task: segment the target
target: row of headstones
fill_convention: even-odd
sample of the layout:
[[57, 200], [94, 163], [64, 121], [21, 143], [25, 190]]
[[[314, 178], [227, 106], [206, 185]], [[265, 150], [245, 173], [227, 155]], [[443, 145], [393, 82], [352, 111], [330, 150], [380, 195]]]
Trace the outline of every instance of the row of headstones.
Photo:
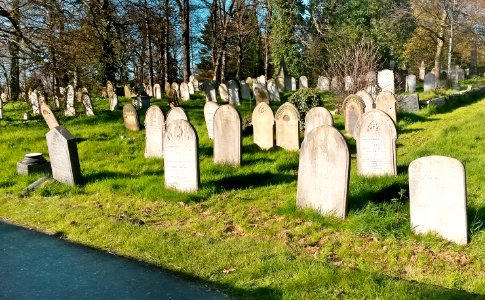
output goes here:
[[[72, 85], [68, 85], [67, 88], [60, 88], [60, 96], [66, 95], [66, 109], [64, 112], [65, 116], [76, 116], [75, 103], [75, 93], [74, 89]], [[32, 91], [29, 90], [28, 94], [29, 100], [32, 110], [32, 115], [37, 115], [41, 113], [42, 106], [46, 104], [46, 100], [44, 96], [36, 90]], [[90, 97], [86, 88], [83, 88], [79, 90], [77, 97], [83, 104], [85, 108], [86, 115], [90, 116], [94, 116], [94, 112]], [[55, 104], [59, 109], [60, 105], [59, 98], [56, 96], [55, 95], [53, 100]]]

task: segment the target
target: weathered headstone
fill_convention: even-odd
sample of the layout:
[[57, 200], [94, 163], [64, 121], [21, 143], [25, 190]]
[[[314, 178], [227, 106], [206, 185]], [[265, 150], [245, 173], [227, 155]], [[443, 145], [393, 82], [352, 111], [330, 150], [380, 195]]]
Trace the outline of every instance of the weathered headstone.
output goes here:
[[261, 83], [260, 84], [265, 86], [266, 84], [266, 79], [265, 75], [262, 75], [256, 78], [257, 82]]
[[133, 131], [139, 131], [140, 129], [139, 121], [136, 109], [132, 104], [125, 104], [123, 107], [123, 113], [124, 125], [126, 129]]
[[87, 116], [95, 116], [91, 100], [89, 96], [88, 92], [86, 88], [83, 88], [82, 91], [83, 95], [82, 96], [82, 101], [84, 108], [85, 106], [85, 111]]
[[195, 78], [195, 76], [194, 75], [190, 75], [189, 78], [189, 82], [192, 82]]
[[166, 124], [168, 124], [173, 121], [178, 120], [180, 119], [189, 121], [188, 118], [188, 117], [184, 110], [180, 107], [175, 107], [171, 108], [167, 115], [166, 120]]
[[367, 72], [365, 76], [365, 81], [366, 79], [367, 84], [375, 84], [377, 81], [377, 77], [376, 72], [372, 71], [368, 71], [370, 72]]
[[208, 101], [204, 106], [204, 116], [209, 138], [213, 140], [214, 116], [214, 115], [219, 106], [216, 102]]
[[396, 100], [394, 96], [391, 92], [385, 91], [381, 91], [377, 96], [375, 104], [376, 105], [376, 109], [380, 110], [384, 112], [390, 116], [394, 122], [397, 122], [396, 107]]
[[153, 90], [151, 84], [147, 84], [145, 87], [145, 91], [148, 96], [152, 97], [153, 95]]
[[333, 91], [338, 91], [342, 88], [340, 80], [337, 76], [333, 76], [331, 80], [331, 84], [330, 89]]
[[161, 99], [162, 95], [161, 97], [161, 88], [160, 84], [156, 83], [153, 88], [154, 96], [157, 99]]
[[273, 79], [269, 79], [267, 83], [267, 89], [269, 94], [270, 100], [271, 101], [275, 101], [279, 102], [280, 101], [280, 97], [279, 92], [276, 85], [275, 81]]
[[378, 84], [381, 89], [381, 91], [388, 91], [392, 93], [393, 95], [395, 92], [394, 73], [393, 71], [388, 69], [384, 69], [384, 70], [379, 71], [377, 77]]
[[32, 114], [34, 115], [38, 115], [40, 112], [40, 105], [38, 99], [38, 95], [37, 90], [35, 90], [29, 93], [29, 100], [31, 104], [32, 110]]
[[429, 73], [425, 75], [424, 80], [424, 85], [423, 90], [425, 91], [434, 90], [436, 87], [436, 77], [433, 73]]
[[146, 112], [145, 123], [146, 139], [145, 152], [144, 156], [147, 158], [150, 157], [163, 158], [163, 139], [165, 128], [165, 121], [163, 113], [159, 107], [153, 104]]
[[214, 163], [225, 164], [236, 166], [239, 166], [241, 162], [241, 119], [236, 109], [230, 105], [222, 105], [216, 110], [214, 117]]
[[348, 135], [353, 136], [355, 127], [359, 118], [364, 114], [365, 107], [365, 103], [363, 101], [359, 96], [351, 94], [344, 100], [343, 104], [345, 120], [345, 129]]
[[109, 98], [110, 110], [113, 111], [117, 108], [118, 103], [118, 99], [112, 83], [109, 81], [108, 80], [106, 89], [108, 98]]
[[192, 82], [194, 87], [194, 91], [199, 91], [199, 83], [197, 79], [195, 78], [190, 82]]
[[297, 208], [310, 208], [322, 214], [345, 218], [349, 177], [350, 159], [349, 151], [345, 139], [338, 130], [330, 126], [323, 125], [312, 130], [304, 139], [300, 152], [298, 175], [297, 198]]
[[66, 105], [65, 116], [74, 116], [76, 115], [75, 106], [74, 108], [75, 102], [75, 93], [74, 89], [72, 85], [68, 85], [67, 88], [67, 96]]
[[396, 106], [397, 104], [397, 110], [405, 112], [412, 113], [418, 111], [419, 111], [419, 95], [416, 93], [412, 94], [403, 94], [399, 95], [398, 94]]
[[467, 244], [467, 237], [466, 182], [465, 169], [462, 163], [454, 158], [441, 156], [428, 156], [413, 160], [409, 166], [409, 183], [411, 227], [417, 234], [436, 233], [442, 237], [458, 244]]
[[129, 85], [124, 85], [124, 96], [128, 98], [131, 98], [132, 96], [131, 90]]
[[300, 89], [307, 88], [308, 88], [308, 80], [306, 76], [300, 76], [299, 81], [299, 87]]
[[176, 92], [178, 97], [180, 98], [181, 97], [180, 88], [179, 84], [177, 82], [173, 82], [171, 86], [172, 89]]
[[293, 77], [290, 78], [291, 85], [291, 89], [292, 91], [296, 91], [297, 89], [297, 83], [295, 78]]
[[312, 107], [307, 113], [305, 117], [305, 135], [307, 135], [313, 129], [323, 125], [332, 126], [333, 126], [333, 118], [331, 114], [326, 108], [322, 107]]
[[264, 102], [260, 102], [255, 108], [252, 113], [253, 137], [254, 143], [258, 145], [262, 150], [268, 150], [274, 146], [274, 125], [275, 121], [273, 113], [269, 105]]
[[188, 87], [189, 95], [193, 95], [195, 92], [193, 82], [189, 82], [187, 85]]
[[375, 176], [396, 175], [397, 171], [396, 158], [396, 144], [397, 132], [393, 120], [386, 114], [379, 110], [373, 110], [362, 115], [358, 121], [354, 130], [354, 137], [356, 141], [357, 149], [357, 158], [358, 174], [365, 176]]
[[44, 102], [40, 106], [40, 110], [43, 117], [45, 121], [49, 128], [50, 129], [52, 129], [60, 125], [55, 115], [50, 108], [48, 104]]
[[67, 129], [62, 126], [58, 126], [51, 129], [46, 135], [47, 143], [53, 178], [62, 183], [70, 185], [75, 185], [81, 183], [82, 179], [76, 140]]
[[374, 106], [374, 102], [372, 97], [368, 92], [364, 90], [361, 90], [356, 93], [357, 97], [358, 95], [362, 99], [365, 105], [365, 107], [364, 111], [367, 112], [373, 110]]
[[190, 96], [189, 89], [187, 83], [183, 82], [180, 85], [180, 98], [182, 101], [186, 101], [190, 100]]
[[8, 98], [7, 94], [4, 92], [3, 91], [0, 95], [0, 101], [3, 102], [7, 102]]
[[352, 91], [354, 87], [354, 81], [352, 77], [348, 75], [344, 77], [344, 90], [347, 91]]
[[228, 90], [226, 85], [223, 83], [221, 83], [218, 88], [218, 90], [220, 97], [223, 102], [228, 102], [229, 100]]
[[371, 95], [372, 99], [374, 99], [375, 100], [377, 96], [378, 86], [374, 83], [370, 83], [372, 84], [368, 84], [366, 88], [366, 92], [370, 95]]
[[416, 88], [416, 76], [411, 74], [411, 75], [406, 76], [406, 84], [405, 91], [408, 92], [412, 93], [415, 92]]
[[249, 85], [243, 80], [241, 80], [241, 98], [244, 100], [250, 100], [251, 98], [251, 91]]
[[426, 72], [426, 69], [424, 61], [422, 61], [419, 69], [419, 78], [420, 80], [424, 80]]
[[275, 115], [276, 131], [276, 145], [284, 149], [292, 151], [297, 151], [299, 148], [299, 119], [300, 117], [298, 111], [294, 105], [286, 101], [284, 104], [280, 106]]
[[327, 77], [321, 76], [319, 76], [318, 79], [317, 88], [321, 91], [326, 91], [330, 90], [330, 81]]
[[270, 97], [268, 92], [265, 86], [264, 86], [258, 82], [254, 82], [253, 85], [253, 92], [255, 96], [256, 102], [257, 104], [263, 102], [269, 104], [269, 101]]
[[212, 80], [206, 80], [204, 83], [204, 88], [206, 96], [206, 101], [210, 101], [217, 102], [216, 92], [215, 87], [216, 89], [216, 82]]
[[183, 192], [195, 192], [199, 189], [200, 176], [198, 150], [199, 144], [197, 134], [195, 130], [189, 122], [185, 120], [176, 120], [168, 124], [164, 136], [163, 144], [164, 158], [164, 171], [165, 187], [174, 189]]
[[227, 89], [228, 93], [229, 103], [233, 105], [240, 105], [239, 94], [239, 87], [236, 81], [232, 80], [229, 80], [227, 84]]

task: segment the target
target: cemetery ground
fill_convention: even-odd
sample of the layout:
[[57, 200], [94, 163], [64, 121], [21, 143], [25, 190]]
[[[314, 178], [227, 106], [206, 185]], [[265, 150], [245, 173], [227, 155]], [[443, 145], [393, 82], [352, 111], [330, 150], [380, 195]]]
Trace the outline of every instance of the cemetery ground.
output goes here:
[[[145, 131], [131, 132], [124, 129], [121, 109], [110, 112], [107, 99], [94, 99], [95, 116], [60, 117], [60, 121], [77, 139], [84, 184], [73, 188], [50, 180], [30, 194], [22, 197], [22, 190], [41, 176], [18, 176], [15, 164], [28, 152], [48, 153], [44, 134], [49, 130], [40, 115], [27, 122], [22, 120], [23, 112], [29, 110], [26, 103], [10, 103], [4, 106], [4, 119], [0, 124], [0, 157], [2, 169], [0, 173], [0, 219], [52, 234], [71, 241], [142, 261], [209, 283], [232, 297], [267, 299], [287, 298], [302, 299], [352, 298], [359, 299], [453, 299], [480, 298], [485, 292], [485, 134], [483, 130], [485, 99], [472, 99], [456, 105], [425, 109], [416, 114], [399, 114], [397, 147], [398, 177], [369, 178], [358, 176], [355, 158], [355, 141], [347, 139], [352, 157], [348, 201], [348, 217], [344, 220], [321, 216], [309, 210], [301, 211], [296, 209], [298, 153], [277, 149], [263, 151], [254, 145], [249, 127], [243, 131], [242, 167], [214, 165], [212, 158], [212, 142], [208, 137], [203, 115], [204, 93], [198, 93], [193, 101], [181, 102], [199, 136], [200, 174], [201, 185], [198, 193], [180, 193], [164, 188], [162, 159], [144, 159]], [[454, 157], [465, 164], [467, 179], [469, 245], [459, 246], [432, 235], [416, 236], [410, 229], [407, 168], [412, 160], [427, 155], [442, 155]], [[236, 108], [241, 112], [244, 130], [254, 104], [244, 103]], [[343, 131], [343, 118], [335, 115], [335, 127]], [[165, 99], [152, 102], [161, 106], [166, 116], [168, 109]], [[143, 123], [145, 110], [138, 113]], [[280, 105], [272, 102], [273, 112]], [[129, 101], [121, 97], [121, 105]]]

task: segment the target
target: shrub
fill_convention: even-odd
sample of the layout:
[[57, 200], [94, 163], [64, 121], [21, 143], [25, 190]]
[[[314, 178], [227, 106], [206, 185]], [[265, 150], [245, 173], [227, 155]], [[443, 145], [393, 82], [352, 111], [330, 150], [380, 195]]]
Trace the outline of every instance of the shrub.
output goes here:
[[318, 106], [322, 104], [319, 91], [316, 89], [306, 88], [308, 89], [300, 89], [295, 92], [288, 98], [288, 102], [292, 103], [298, 110], [300, 114], [300, 126], [301, 130], [304, 130], [304, 120], [307, 112], [312, 108]]

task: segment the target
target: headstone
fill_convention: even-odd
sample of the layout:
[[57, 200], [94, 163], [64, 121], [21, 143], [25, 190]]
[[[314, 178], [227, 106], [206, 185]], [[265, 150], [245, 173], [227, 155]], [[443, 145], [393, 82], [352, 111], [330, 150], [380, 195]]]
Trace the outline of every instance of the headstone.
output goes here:
[[419, 111], [419, 95], [416, 93], [412, 94], [404, 94], [398, 95], [397, 100], [397, 110], [409, 113], [413, 113], [414, 112]]
[[433, 73], [429, 73], [425, 75], [424, 80], [424, 86], [423, 90], [425, 91], [434, 90], [436, 87], [436, 77]]
[[77, 102], [81, 102], [82, 100], [82, 91], [79, 89], [75, 91], [75, 98]]
[[172, 89], [176, 92], [178, 97], [180, 98], [181, 96], [179, 84], [177, 82], [173, 82], [171, 86]]
[[214, 117], [214, 163], [225, 164], [236, 166], [239, 166], [241, 162], [241, 119], [236, 109], [230, 105], [222, 105], [216, 110]]
[[365, 176], [376, 176], [397, 175], [396, 158], [396, 144], [397, 132], [393, 120], [386, 114], [379, 110], [373, 110], [362, 115], [358, 121], [354, 130], [354, 137], [356, 141], [357, 149], [357, 158], [358, 174]]
[[359, 96], [352, 94], [346, 97], [343, 103], [345, 120], [345, 129], [347, 133], [351, 136], [353, 136], [355, 127], [359, 118], [364, 114], [365, 107], [365, 103], [363, 101]]
[[274, 125], [275, 121], [273, 113], [269, 105], [264, 102], [260, 102], [255, 108], [252, 113], [253, 137], [254, 143], [259, 146], [263, 150], [268, 150], [274, 146]]
[[50, 108], [48, 104], [44, 102], [44, 103], [41, 104], [40, 109], [42, 115], [50, 130], [60, 125], [56, 117]]
[[308, 80], [306, 76], [300, 76], [299, 81], [299, 87], [300, 89], [307, 88], [308, 88]]
[[241, 82], [241, 98], [244, 100], [250, 100], [251, 98], [251, 91], [249, 86], [243, 79]]
[[0, 95], [0, 101], [3, 102], [7, 102], [8, 98], [7, 94], [4, 92], [3, 91]]
[[284, 92], [285, 90], [286, 80], [285, 67], [284, 63], [280, 65], [280, 69], [276, 80], [276, 84], [279, 92]]
[[124, 96], [128, 98], [131, 98], [132, 96], [131, 90], [129, 86], [130, 85], [124, 85]]
[[38, 115], [40, 112], [40, 107], [38, 99], [38, 95], [37, 90], [35, 90], [30, 93], [29, 94], [29, 99], [31, 104], [32, 110], [32, 114], [34, 115]]
[[219, 95], [220, 97], [223, 102], [228, 102], [229, 100], [228, 90], [226, 85], [223, 83], [221, 83], [218, 88]]
[[267, 89], [269, 94], [270, 100], [271, 101], [275, 101], [279, 102], [280, 101], [280, 97], [279, 92], [276, 85], [275, 81], [273, 79], [269, 79], [267, 83]]
[[199, 91], [199, 83], [197, 79], [195, 78], [190, 82], [192, 82], [194, 87], [194, 91]]
[[187, 83], [183, 82], [180, 85], [180, 98], [182, 101], [186, 101], [190, 100], [190, 96], [189, 89]]
[[161, 99], [162, 95], [161, 97], [161, 88], [160, 84], [156, 83], [153, 88], [154, 96], [157, 99]]
[[233, 105], [240, 105], [239, 96], [239, 87], [236, 81], [232, 80], [229, 80], [227, 84], [227, 88], [229, 103]]
[[206, 80], [204, 83], [204, 88], [206, 96], [206, 101], [210, 101], [217, 102], [216, 92], [215, 87], [216, 89], [216, 82], [212, 80]]
[[416, 91], [416, 76], [411, 74], [411, 75], [406, 76], [406, 84], [405, 91], [408, 92], [412, 93]]
[[341, 90], [341, 83], [338, 77], [336, 76], [334, 76], [331, 80], [331, 85], [330, 89], [334, 91], [338, 91]]
[[292, 89], [292, 77], [285, 77], [285, 82], [284, 89], [287, 91], [291, 91]]
[[75, 102], [75, 93], [74, 89], [72, 85], [68, 85], [67, 88], [67, 94], [66, 107], [65, 116], [74, 116], [76, 115], [75, 106], [74, 108]]
[[213, 135], [214, 115], [219, 106], [216, 102], [208, 101], [204, 106], [204, 116], [209, 138], [213, 140]]
[[148, 96], [152, 97], [153, 95], [153, 90], [151, 84], [147, 84], [145, 87], [145, 91]]
[[385, 91], [381, 91], [377, 96], [375, 104], [376, 104], [376, 109], [380, 110], [384, 112], [390, 116], [395, 123], [397, 122], [396, 107], [396, 100], [394, 96], [391, 92]]
[[270, 98], [269, 94], [267, 90], [263, 85], [258, 82], [254, 82], [253, 85], [253, 91], [256, 101], [257, 104], [263, 102], [269, 104], [269, 100]]
[[313, 129], [323, 125], [332, 126], [333, 126], [333, 118], [331, 114], [326, 108], [322, 107], [312, 107], [307, 113], [305, 117], [305, 135], [307, 135]]
[[261, 83], [260, 84], [265, 86], [266, 84], [266, 79], [265, 75], [262, 75], [256, 78], [257, 82]]
[[276, 131], [276, 145], [284, 149], [292, 151], [297, 151], [299, 148], [299, 119], [300, 117], [298, 111], [294, 105], [286, 101], [284, 104], [280, 106], [275, 115]]
[[436, 233], [442, 237], [458, 244], [466, 244], [468, 231], [467, 227], [466, 184], [465, 169], [462, 163], [454, 158], [441, 156], [429, 156], [419, 158], [411, 162], [409, 166], [409, 184], [411, 227], [417, 234]]
[[187, 116], [184, 110], [180, 107], [174, 107], [172, 108], [171, 108], [167, 115], [166, 120], [166, 124], [168, 124], [173, 121], [178, 120], [185, 120], [189, 121]]
[[245, 81], [245, 82], [249, 87], [252, 91], [253, 88], [253, 81], [254, 81], [251, 77], [247, 77]]
[[118, 99], [113, 86], [111, 82], [109, 81], [107, 82], [107, 86], [106, 88], [109, 100], [110, 108], [111, 111], [114, 111], [117, 107], [118, 103]]
[[165, 128], [165, 121], [163, 113], [159, 107], [153, 104], [146, 112], [145, 123], [146, 138], [145, 153], [144, 155], [147, 159], [148, 157], [163, 158], [163, 139]]
[[151, 96], [145, 95], [139, 95], [135, 97], [132, 97], [132, 103], [135, 108], [139, 110], [140, 109], [142, 109], [150, 107], [150, 104]]
[[132, 104], [125, 104], [123, 107], [123, 116], [125, 128], [132, 131], [139, 131], [140, 129], [139, 121], [136, 109], [135, 108]]
[[50, 163], [43, 157], [42, 153], [27, 153], [22, 161], [17, 163], [17, 170], [19, 175], [27, 175], [35, 173], [45, 173], [43, 174], [51, 173]]
[[381, 89], [381, 91], [388, 91], [392, 93], [393, 95], [395, 92], [394, 73], [393, 71], [388, 69], [384, 69], [384, 70], [379, 71], [377, 77], [378, 84]]
[[166, 90], [166, 94], [168, 98], [168, 103], [170, 107], [174, 107], [179, 106], [178, 98], [179, 100], [178, 94], [175, 90], [170, 87], [172, 86], [168, 86], [168, 89]]
[[354, 87], [354, 81], [352, 77], [348, 75], [344, 77], [344, 90], [347, 91], [352, 91]]
[[345, 218], [349, 177], [350, 159], [349, 151], [345, 139], [338, 130], [330, 126], [323, 125], [314, 129], [305, 137], [300, 151], [299, 166], [298, 170], [297, 203], [297, 208], [310, 208], [324, 215], [332, 215], [341, 218]]
[[330, 90], [330, 81], [327, 77], [321, 76], [319, 76], [318, 79], [317, 88], [321, 91], [326, 91]]
[[372, 71], [370, 71], [366, 73], [365, 77], [367, 84], [375, 84], [377, 81], [377, 77], [376, 72]]
[[419, 78], [420, 80], [424, 80], [426, 72], [426, 69], [424, 61], [422, 61], [419, 69]]
[[192, 82], [190, 82], [186, 85], [188, 86], [189, 95], [193, 95], [195, 93], [194, 86]]
[[86, 115], [89, 116], [93, 116], [95, 115], [94, 112], [90, 97], [87, 91], [87, 89], [83, 88], [82, 93], [83, 93], [82, 98], [82, 102], [85, 108]]
[[372, 97], [368, 92], [364, 90], [361, 90], [356, 93], [357, 97], [358, 95], [362, 99], [365, 105], [364, 113], [370, 111], [374, 109], [374, 102]]
[[54, 179], [62, 183], [70, 185], [75, 185], [81, 183], [82, 179], [76, 140], [67, 129], [62, 126], [57, 126], [49, 131], [46, 135], [47, 142], [50, 161], [51, 163], [52, 175]]
[[192, 82], [195, 78], [195, 76], [194, 75], [190, 75], [189, 78], [189, 82]]
[[163, 144], [164, 158], [164, 171], [165, 187], [174, 189], [183, 192], [195, 192], [198, 190], [200, 178], [198, 150], [199, 145], [196, 131], [188, 121], [184, 120], [176, 120], [168, 124], [164, 136]]
[[170, 83], [166, 82], [164, 84], [164, 89], [167, 95], [168, 91], [170, 91], [171, 87]]

